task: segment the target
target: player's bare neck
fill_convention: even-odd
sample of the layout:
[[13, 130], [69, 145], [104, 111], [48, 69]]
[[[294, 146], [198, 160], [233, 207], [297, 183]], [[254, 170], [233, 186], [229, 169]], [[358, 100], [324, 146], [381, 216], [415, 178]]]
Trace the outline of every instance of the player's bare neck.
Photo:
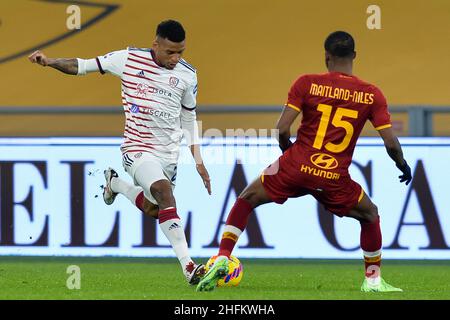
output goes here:
[[329, 72], [336, 72], [343, 73], [347, 75], [352, 75], [353, 61], [353, 59], [344, 58], [332, 57], [327, 57], [326, 61], [326, 65], [328, 69]]
[[157, 58], [155, 52], [154, 53], [153, 48], [150, 52], [153, 60], [157, 65], [161, 67], [166, 67], [162, 65]]
[[333, 65], [333, 66], [328, 68], [328, 71], [331, 72], [336, 72], [343, 73], [347, 75], [351, 75], [353, 74], [352, 69], [352, 65], [351, 65], [345, 64], [347, 65]]

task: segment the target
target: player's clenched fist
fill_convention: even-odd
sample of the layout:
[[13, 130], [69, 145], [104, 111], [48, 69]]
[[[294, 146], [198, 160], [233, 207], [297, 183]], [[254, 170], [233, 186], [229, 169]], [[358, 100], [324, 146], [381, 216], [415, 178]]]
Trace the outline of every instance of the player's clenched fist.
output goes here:
[[48, 64], [48, 59], [45, 55], [45, 54], [38, 50], [29, 55], [28, 57], [31, 63], [37, 63], [43, 66], [47, 66]]

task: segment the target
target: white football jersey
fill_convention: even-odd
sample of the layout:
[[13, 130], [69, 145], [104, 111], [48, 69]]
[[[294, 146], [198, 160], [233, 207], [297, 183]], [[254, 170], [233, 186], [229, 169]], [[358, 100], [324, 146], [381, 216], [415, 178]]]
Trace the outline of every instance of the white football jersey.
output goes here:
[[125, 50], [116, 51], [96, 58], [100, 73], [110, 73], [121, 78], [122, 101], [126, 119], [125, 123], [124, 140], [121, 146], [122, 153], [131, 152], [148, 152], [167, 159], [178, 159], [179, 147], [183, 134], [181, 128], [180, 117], [186, 114], [195, 121], [196, 95], [197, 91], [197, 79], [196, 70], [183, 59], [171, 70], [159, 66], [155, 63], [152, 50], [130, 47]]

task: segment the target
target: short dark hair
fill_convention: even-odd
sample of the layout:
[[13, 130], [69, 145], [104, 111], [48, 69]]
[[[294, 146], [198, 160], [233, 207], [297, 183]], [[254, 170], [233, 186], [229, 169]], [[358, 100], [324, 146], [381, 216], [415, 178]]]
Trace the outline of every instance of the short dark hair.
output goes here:
[[342, 31], [337, 31], [330, 34], [326, 39], [324, 44], [325, 50], [333, 56], [340, 57], [350, 57], [354, 54], [355, 44], [353, 37], [349, 33]]
[[167, 39], [173, 42], [181, 42], [186, 39], [185, 38], [185, 31], [182, 25], [178, 22], [174, 20], [167, 20], [163, 21], [157, 26], [156, 35], [162, 38]]

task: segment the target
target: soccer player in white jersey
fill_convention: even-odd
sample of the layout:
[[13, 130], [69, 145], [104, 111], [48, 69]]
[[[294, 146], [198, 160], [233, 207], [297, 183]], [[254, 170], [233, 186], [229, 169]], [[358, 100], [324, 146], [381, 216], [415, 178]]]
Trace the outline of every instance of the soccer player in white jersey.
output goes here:
[[105, 170], [106, 184], [103, 195], [105, 203], [112, 204], [119, 193], [124, 195], [143, 212], [159, 219], [159, 225], [171, 244], [178, 258], [187, 281], [191, 284], [196, 284], [205, 273], [203, 265], [194, 263], [189, 254], [184, 230], [177, 212], [173, 189], [175, 185], [179, 147], [183, 134], [195, 160], [197, 170], [209, 194], [211, 190], [209, 174], [203, 163], [198, 142], [198, 129], [196, 119], [196, 110], [197, 76], [194, 68], [181, 58], [185, 48], [185, 31], [179, 22], [167, 19], [159, 24], [156, 31], [156, 36], [151, 49], [128, 48], [91, 59], [57, 59], [47, 58], [41, 51], [37, 51], [29, 56], [30, 62], [52, 67], [62, 72], [73, 75], [84, 75], [91, 72], [110, 73], [122, 79], [122, 101], [126, 119], [123, 142], [121, 148], [123, 156], [122, 161], [125, 171], [133, 178], [134, 186], [119, 178], [117, 173], [111, 168]]

